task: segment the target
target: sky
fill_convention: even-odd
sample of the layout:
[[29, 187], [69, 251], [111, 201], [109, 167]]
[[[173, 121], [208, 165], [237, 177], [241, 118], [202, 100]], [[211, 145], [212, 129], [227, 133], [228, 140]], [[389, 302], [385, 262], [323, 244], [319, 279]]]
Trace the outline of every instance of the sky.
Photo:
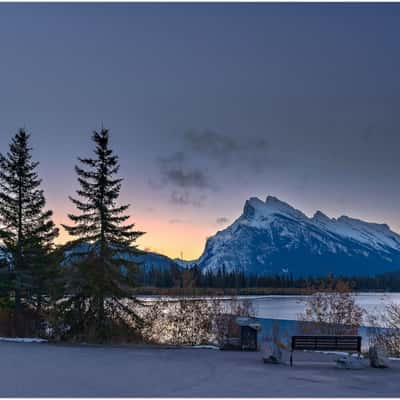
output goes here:
[[[0, 3], [0, 152], [5, 152], [12, 136], [23, 126], [30, 133], [34, 158], [40, 162], [39, 171], [47, 199], [57, 224], [68, 222], [67, 214], [75, 210], [68, 198], [78, 188], [74, 167], [78, 158], [92, 153], [91, 132], [104, 126], [110, 129], [111, 145], [120, 158], [123, 183], [121, 202], [131, 203], [130, 215], [138, 230], [146, 232], [138, 242], [140, 247], [175, 257], [195, 259], [203, 252], [206, 238], [233, 222], [241, 214], [246, 198], [273, 195], [311, 215], [318, 209], [333, 218], [343, 214], [370, 221], [388, 223], [393, 230], [400, 232], [400, 74], [400, 4], [259, 4], [154, 4], [84, 4], [12, 4]], [[62, 229], [59, 242], [68, 240]]]

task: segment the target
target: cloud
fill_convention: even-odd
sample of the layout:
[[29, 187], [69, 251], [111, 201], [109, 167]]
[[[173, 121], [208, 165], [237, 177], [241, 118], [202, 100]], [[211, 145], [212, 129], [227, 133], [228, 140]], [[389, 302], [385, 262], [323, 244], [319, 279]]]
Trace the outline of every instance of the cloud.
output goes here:
[[169, 190], [169, 201], [176, 205], [201, 207], [207, 198], [206, 191], [217, 190], [217, 186], [203, 168], [193, 165], [192, 160], [188, 159], [182, 151], [178, 151], [167, 157], [158, 157], [157, 162], [159, 173], [158, 180], [148, 180], [149, 186], [156, 190], [160, 190], [165, 189]]
[[220, 225], [221, 225], [225, 224], [229, 222], [229, 219], [225, 217], [220, 217], [216, 219], [216, 223]]
[[237, 166], [241, 168], [244, 167], [257, 172], [264, 170], [268, 165], [268, 157], [269, 147], [266, 140], [262, 138], [244, 136], [240, 137], [229, 136], [210, 130], [202, 131], [189, 131], [184, 134], [184, 140], [186, 149], [196, 154], [217, 162], [220, 166], [224, 167]]
[[202, 207], [207, 197], [206, 195], [202, 194], [197, 194], [187, 190], [182, 191], [180, 190], [175, 190], [171, 192], [170, 197], [170, 202], [176, 205], [184, 206], [191, 205], [197, 207]]
[[[269, 162], [268, 157], [268, 145], [264, 138], [249, 137], [245, 136], [241, 137], [229, 136], [211, 130], [197, 131], [193, 130], [184, 133], [181, 144], [176, 152], [156, 159], [159, 175], [156, 180], [149, 180], [149, 185], [155, 190], [168, 190], [169, 201], [176, 205], [201, 207], [207, 199], [210, 192], [219, 190], [221, 186], [215, 182], [219, 179], [220, 184], [225, 184], [226, 178], [243, 179], [244, 176], [247, 180], [250, 173], [261, 172], [267, 168]], [[223, 179], [220, 173], [224, 174]]]
[[204, 189], [213, 187], [211, 180], [201, 169], [189, 165], [183, 152], [177, 152], [168, 158], [158, 158], [158, 163], [161, 174], [161, 184], [170, 184], [182, 188], [193, 188]]

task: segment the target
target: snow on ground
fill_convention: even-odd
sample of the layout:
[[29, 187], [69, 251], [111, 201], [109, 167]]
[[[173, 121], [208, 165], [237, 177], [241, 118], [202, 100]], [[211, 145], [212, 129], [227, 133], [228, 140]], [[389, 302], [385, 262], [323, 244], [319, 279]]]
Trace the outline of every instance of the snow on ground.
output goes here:
[[42, 343], [47, 342], [47, 340], [38, 338], [20, 338], [4, 337], [0, 337], [0, 341], [11, 342], [30, 343]]
[[205, 349], [213, 350], [217, 350], [221, 349], [217, 346], [211, 345], [196, 345], [192, 346], [187, 346], [184, 348], [199, 349]]
[[396, 397], [400, 392], [400, 361], [392, 361], [391, 368], [386, 369], [340, 370], [335, 367], [335, 355], [295, 352], [293, 369], [287, 365], [288, 354], [284, 353], [286, 365], [263, 364], [260, 352], [235, 352], [200, 349], [172, 349], [137, 346], [121, 346], [117, 347], [57, 345], [48, 344], [0, 342], [0, 353], [3, 359], [0, 365], [1, 387], [1, 396], [8, 397]]

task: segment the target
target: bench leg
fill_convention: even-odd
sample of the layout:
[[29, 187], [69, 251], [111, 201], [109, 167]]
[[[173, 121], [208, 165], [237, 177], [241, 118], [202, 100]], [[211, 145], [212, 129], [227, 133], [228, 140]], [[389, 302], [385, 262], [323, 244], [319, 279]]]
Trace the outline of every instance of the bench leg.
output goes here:
[[293, 351], [291, 351], [290, 358], [290, 367], [293, 367]]

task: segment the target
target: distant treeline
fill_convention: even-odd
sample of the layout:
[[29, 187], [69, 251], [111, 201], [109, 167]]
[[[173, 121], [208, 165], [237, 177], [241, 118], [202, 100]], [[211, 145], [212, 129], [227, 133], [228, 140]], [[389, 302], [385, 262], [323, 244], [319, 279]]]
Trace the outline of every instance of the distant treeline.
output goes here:
[[137, 281], [140, 286], [162, 288], [204, 288], [227, 289], [262, 288], [285, 289], [289, 289], [293, 288], [300, 289], [318, 288], [333, 280], [341, 280], [349, 283], [355, 291], [400, 291], [400, 271], [385, 273], [372, 276], [338, 276], [328, 275], [324, 277], [294, 277], [291, 273], [267, 275], [247, 275], [241, 271], [227, 271], [223, 268], [213, 271], [206, 271], [204, 274], [198, 266], [194, 266], [187, 269], [183, 269], [173, 265], [168, 268], [153, 268], [141, 269]]

